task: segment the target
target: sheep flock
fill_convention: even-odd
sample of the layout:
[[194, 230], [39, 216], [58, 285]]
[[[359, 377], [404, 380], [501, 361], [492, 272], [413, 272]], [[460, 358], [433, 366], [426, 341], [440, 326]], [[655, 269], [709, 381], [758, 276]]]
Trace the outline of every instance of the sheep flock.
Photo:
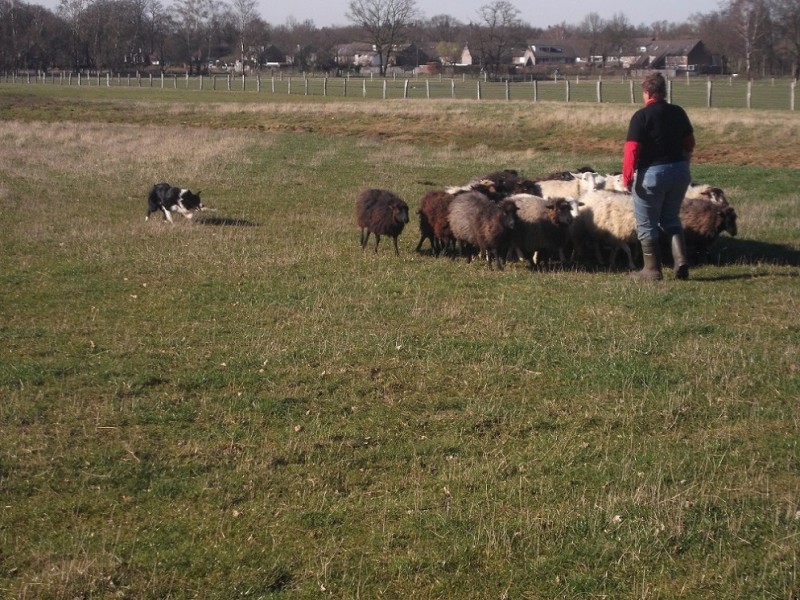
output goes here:
[[[468, 263], [477, 256], [485, 258], [490, 269], [495, 265], [502, 270], [508, 261], [524, 261], [531, 269], [540, 269], [547, 265], [584, 265], [605, 268], [636, 269], [639, 249], [631, 194], [624, 189], [619, 174], [599, 174], [587, 166], [574, 171], [564, 171], [533, 179], [527, 178], [512, 169], [498, 170], [476, 178], [466, 184], [431, 190], [420, 199], [418, 210], [420, 238], [415, 251], [440, 256], [463, 257]], [[684, 227], [688, 253], [694, 264], [710, 259], [710, 247], [721, 233], [737, 236], [737, 215], [721, 188], [706, 184], [691, 184], [679, 214]], [[391, 236], [398, 255], [397, 239], [409, 221], [409, 206], [393, 192], [369, 187], [359, 193], [356, 204], [356, 219], [361, 231], [361, 245], [363, 249], [370, 234], [375, 236], [375, 254], [381, 234]], [[662, 256], [669, 262], [670, 252], [666, 248]]]

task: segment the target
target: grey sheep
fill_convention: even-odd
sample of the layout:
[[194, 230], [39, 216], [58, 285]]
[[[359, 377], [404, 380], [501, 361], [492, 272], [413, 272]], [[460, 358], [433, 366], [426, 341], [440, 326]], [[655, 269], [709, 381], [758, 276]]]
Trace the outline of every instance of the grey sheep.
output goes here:
[[389, 190], [369, 188], [360, 192], [356, 204], [356, 217], [357, 223], [361, 230], [360, 242], [362, 249], [366, 247], [370, 233], [375, 234], [375, 245], [374, 252], [377, 253], [381, 235], [392, 236], [394, 245], [395, 254], [399, 255], [398, 244], [397, 240], [409, 218], [409, 210], [407, 204], [400, 198]]
[[[503, 257], [510, 245], [510, 236], [515, 224], [516, 205], [508, 199], [497, 203], [493, 202], [485, 195], [475, 190], [456, 195], [450, 203], [449, 222], [454, 239], [458, 241], [462, 252], [466, 251], [466, 245], [476, 246], [482, 253], [487, 253], [489, 268], [492, 269], [492, 261], [496, 260], [499, 269], [503, 270]], [[468, 263], [472, 258], [472, 250], [467, 250]]]
[[531, 268], [537, 263], [538, 253], [542, 251], [557, 253], [562, 262], [566, 261], [564, 248], [570, 240], [570, 230], [579, 202], [562, 198], [546, 199], [528, 194], [517, 194], [509, 198], [517, 207], [517, 221], [512, 236], [512, 245], [517, 254], [528, 261]]

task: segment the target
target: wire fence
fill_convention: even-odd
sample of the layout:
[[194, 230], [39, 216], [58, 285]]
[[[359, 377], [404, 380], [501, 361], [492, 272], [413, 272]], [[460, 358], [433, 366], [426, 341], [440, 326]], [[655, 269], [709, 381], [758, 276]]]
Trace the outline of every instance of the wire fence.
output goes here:
[[[450, 78], [441, 76], [385, 77], [333, 77], [302, 74], [294, 75], [229, 74], [200, 76], [178, 75], [126, 74], [105, 72], [87, 73], [62, 73], [28, 74], [5, 73], [0, 81], [7, 83], [26, 83], [43, 85], [117, 87], [210, 91], [374, 99], [446, 99], [511, 100], [598, 103], [641, 103], [641, 90], [636, 80], [624, 77], [611, 79], [588, 78], [520, 81], [490, 81], [468, 77]], [[731, 77], [711, 79], [678, 77], [668, 80], [668, 99], [685, 107], [739, 108], [795, 111], [797, 81], [772, 79], [752, 81]]]

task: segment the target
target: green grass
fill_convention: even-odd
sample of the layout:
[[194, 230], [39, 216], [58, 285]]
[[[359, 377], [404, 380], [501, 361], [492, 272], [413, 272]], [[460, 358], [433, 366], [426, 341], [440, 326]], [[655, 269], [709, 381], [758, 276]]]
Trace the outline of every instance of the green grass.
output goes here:
[[[601, 145], [578, 152], [541, 132], [522, 104], [506, 115], [532, 143], [528, 149], [473, 142], [507, 106], [447, 104], [448, 124], [438, 108], [363, 106], [362, 117], [348, 104], [309, 102], [257, 106], [229, 114], [203, 99], [166, 101], [162, 110], [126, 112], [151, 101], [83, 90], [84, 97], [18, 95], [5, 104], [0, 129], [0, 490], [0, 596], [10, 598], [586, 598], [786, 598], [797, 591], [797, 541], [800, 534], [799, 368], [797, 169], [771, 167], [754, 141], [717, 163], [707, 139], [724, 140], [718, 113], [696, 116], [702, 132], [694, 179], [721, 184], [739, 215], [739, 237], [719, 239], [714, 263], [695, 268], [689, 282], [633, 283], [623, 272], [570, 268], [534, 273], [515, 263], [504, 271], [416, 254], [416, 221], [402, 234], [399, 259], [384, 240], [377, 256], [359, 249], [353, 206], [361, 186], [389, 187], [407, 199], [413, 210], [430, 184], [460, 183], [495, 168], [516, 167], [530, 176], [587, 163], [612, 170], [621, 158]], [[144, 222], [146, 190], [157, 179], [201, 189], [205, 203], [217, 209], [192, 223]], [[543, 106], [536, 112], [562, 135], [583, 112]], [[767, 124], [724, 113], [738, 127], [737, 140], [758, 139]], [[602, 115], [590, 139], [620, 139], [626, 126]], [[337, 114], [349, 117], [327, 128], [298, 131], [285, 123], [324, 123]], [[438, 132], [462, 123], [446, 145], [432, 143], [425, 127]], [[796, 116], [787, 115], [782, 134], [797, 128]]]

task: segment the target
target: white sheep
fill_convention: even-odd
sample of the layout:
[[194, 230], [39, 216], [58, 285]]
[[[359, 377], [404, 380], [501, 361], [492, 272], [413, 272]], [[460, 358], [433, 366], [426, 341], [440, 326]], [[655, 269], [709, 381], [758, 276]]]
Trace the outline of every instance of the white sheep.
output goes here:
[[603, 178], [603, 183], [602, 187], [597, 189], [602, 189], [610, 191], [625, 192], [629, 190], [624, 186], [621, 173], [615, 173], [613, 174], [606, 174]]
[[725, 206], [729, 205], [727, 198], [724, 192], [721, 188], [713, 186], [709, 184], [698, 184], [692, 183], [687, 190], [685, 197], [685, 199], [700, 199], [709, 200]]
[[582, 195], [580, 200], [584, 205], [580, 209], [572, 229], [573, 235], [574, 253], [586, 242], [593, 246], [598, 263], [604, 264], [599, 248], [610, 245], [612, 249], [609, 258], [609, 264], [613, 265], [617, 254], [621, 250], [626, 254], [629, 269], [635, 269], [631, 247], [638, 242], [632, 195], [627, 193], [604, 190], [594, 190]]
[[537, 181], [534, 188], [536, 195], [546, 199], [552, 198], [578, 199], [585, 193], [597, 189], [603, 185], [603, 177], [597, 173], [593, 172], [573, 173], [574, 179], [568, 180], [555, 179], [541, 180]]

